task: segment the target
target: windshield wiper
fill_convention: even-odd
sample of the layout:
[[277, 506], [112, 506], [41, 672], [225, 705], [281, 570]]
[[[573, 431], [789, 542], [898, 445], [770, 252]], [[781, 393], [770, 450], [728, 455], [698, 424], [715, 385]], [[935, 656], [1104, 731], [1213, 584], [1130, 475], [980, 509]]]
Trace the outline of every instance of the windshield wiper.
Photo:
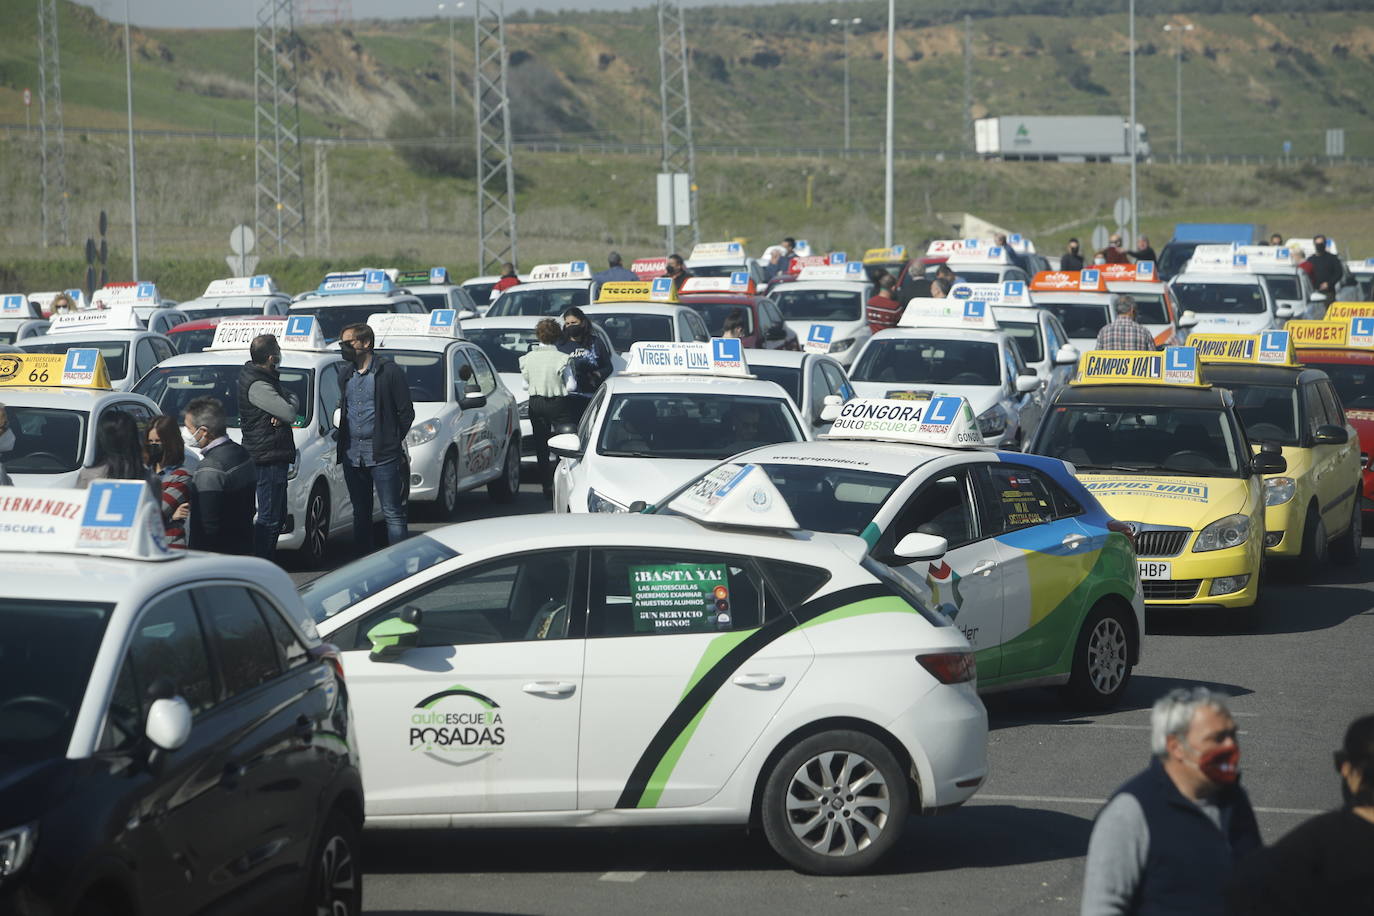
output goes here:
[[1162, 468], [1152, 468], [1148, 466], [1141, 467], [1137, 466], [1111, 465], [1087, 464], [1074, 464], [1076, 468], [1082, 470], [1109, 470], [1131, 472], [1155, 470], [1157, 469], [1162, 470]]

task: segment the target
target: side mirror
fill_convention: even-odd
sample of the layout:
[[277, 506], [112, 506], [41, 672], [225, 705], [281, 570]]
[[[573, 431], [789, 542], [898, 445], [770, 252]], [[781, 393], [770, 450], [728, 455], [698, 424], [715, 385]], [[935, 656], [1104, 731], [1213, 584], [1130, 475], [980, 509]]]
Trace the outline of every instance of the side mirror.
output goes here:
[[1282, 454], [1262, 451], [1254, 456], [1251, 462], [1251, 472], [1255, 475], [1265, 476], [1282, 473], [1287, 470], [1287, 463]]
[[1028, 393], [1036, 390], [1041, 387], [1041, 382], [1038, 376], [1032, 373], [1030, 374], [1022, 374], [1017, 376], [1014, 383], [1015, 388], [1018, 393]]
[[550, 451], [562, 457], [573, 458], [580, 458], [584, 451], [578, 435], [571, 433], [564, 433], [552, 437], [547, 441]]
[[1313, 437], [1314, 444], [1323, 445], [1339, 445], [1346, 444], [1349, 438], [1347, 430], [1339, 426], [1333, 425], [1322, 425], [1315, 430]]
[[1276, 308], [1275, 313], [1276, 318], [1283, 320], [1287, 320], [1292, 318], [1294, 313], [1293, 309], [1289, 306], [1280, 306]]
[[474, 384], [464, 385], [464, 389], [459, 397], [459, 406], [463, 409], [476, 409], [484, 407], [487, 402], [487, 396], [481, 392], [480, 388]]
[[1309, 302], [1316, 302], [1325, 303], [1328, 299], [1327, 295], [1321, 292], [1313, 292], [1309, 297]]
[[457, 317], [461, 320], [465, 320], [474, 319], [478, 317], [476, 312], [468, 309], [459, 311]]
[[1199, 321], [1195, 313], [1191, 310], [1186, 310], [1179, 318], [1177, 323], [1179, 328], [1183, 329], [1195, 327]]
[[784, 325], [780, 324], [776, 324], [767, 329], [765, 335], [765, 339], [771, 341], [782, 340], [786, 338], [786, 329]]
[[908, 562], [915, 562], [923, 560], [937, 560], [946, 554], [948, 549], [947, 541], [944, 537], [917, 532], [913, 532], [906, 535], [898, 542], [892, 552], [895, 557]]
[[1056, 352], [1054, 358], [1054, 363], [1056, 366], [1069, 365], [1076, 365], [1080, 357], [1080, 352], [1076, 347], [1070, 344], [1063, 344]]
[[145, 726], [145, 735], [152, 744], [163, 751], [173, 751], [184, 745], [190, 736], [192, 725], [192, 712], [186, 701], [178, 695], [173, 697], [154, 700], [150, 707]]
[[331, 416], [331, 420], [335, 429], [341, 427], [341, 417], [342, 415], [341, 408], [335, 408]]
[[402, 611], [400, 616], [383, 621], [367, 632], [367, 638], [372, 647], [370, 657], [378, 661], [394, 659], [406, 650], [417, 645], [422, 612], [417, 607], [407, 606]]
[[818, 423], [832, 423], [839, 417], [844, 400], [840, 395], [831, 394], [826, 396], [823, 400], [823, 406], [819, 414], [819, 418]]
[[648, 506], [645, 500], [634, 500], [627, 508], [628, 513], [640, 514], [645, 513]]

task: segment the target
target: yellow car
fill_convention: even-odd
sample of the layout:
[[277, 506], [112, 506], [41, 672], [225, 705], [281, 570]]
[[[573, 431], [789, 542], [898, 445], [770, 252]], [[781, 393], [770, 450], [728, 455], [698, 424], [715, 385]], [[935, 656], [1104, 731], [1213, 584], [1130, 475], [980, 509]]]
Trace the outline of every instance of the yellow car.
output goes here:
[[[1239, 417], [1251, 442], [1272, 450], [1280, 448], [1288, 466], [1282, 474], [1267, 476], [1264, 481], [1266, 556], [1300, 563], [1303, 572], [1310, 575], [1322, 566], [1328, 555], [1339, 564], [1354, 564], [1358, 559], [1363, 527], [1358, 497], [1362, 466], [1357, 431], [1348, 423], [1335, 387], [1325, 372], [1298, 364], [1291, 341], [1292, 329], [1249, 335], [1193, 335], [1188, 343], [1196, 348], [1211, 384], [1231, 390]], [[1300, 326], [1322, 322], [1289, 322]]]
[[1267, 450], [1254, 454], [1236, 411], [1231, 393], [1204, 380], [1194, 347], [1171, 347], [1158, 352], [1092, 351], [1083, 355], [1075, 381], [1056, 395], [1028, 451], [1070, 461], [1080, 480], [1116, 519], [1127, 523], [1133, 532], [1145, 604], [1157, 607], [1249, 607], [1256, 602], [1260, 589], [1265, 511], [1262, 477], [1287, 470], [1284, 456]]

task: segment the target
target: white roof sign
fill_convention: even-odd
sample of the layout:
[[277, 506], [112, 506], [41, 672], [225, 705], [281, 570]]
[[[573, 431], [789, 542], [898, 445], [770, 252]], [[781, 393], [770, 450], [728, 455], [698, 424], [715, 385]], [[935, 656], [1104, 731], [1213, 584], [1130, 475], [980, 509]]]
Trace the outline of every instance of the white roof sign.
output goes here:
[[738, 242], [717, 242], [715, 243], [700, 243], [694, 247], [688, 259], [694, 261], [713, 259], [737, 259], [742, 262], [745, 256], [742, 244]]
[[244, 296], [259, 296], [279, 292], [275, 282], [270, 275], [257, 275], [249, 277], [239, 277], [214, 280], [209, 283], [204, 294], [204, 298]]
[[820, 438], [893, 442], [951, 447], [983, 446], [983, 438], [977, 427], [971, 407], [963, 397], [938, 395], [928, 400], [854, 399], [844, 403], [830, 430]]
[[24, 295], [15, 294], [0, 296], [0, 318], [36, 319], [41, 317], [38, 307], [30, 302]]
[[949, 291], [949, 298], [957, 300], [967, 300], [982, 301], [995, 306], [1030, 306], [1030, 302], [1027, 285], [1024, 281], [1010, 280], [999, 283], [983, 284], [967, 283], [958, 283]]
[[585, 260], [572, 262], [536, 265], [530, 272], [528, 276], [529, 282], [534, 282], [568, 280], [589, 280], [593, 277], [588, 264]]
[[764, 470], [759, 465], [730, 463], [715, 468], [669, 502], [669, 508], [702, 522], [713, 524], [792, 530], [801, 528], [789, 507]]
[[275, 334], [281, 349], [313, 351], [329, 349], [314, 315], [297, 314], [279, 318], [225, 319], [218, 324], [209, 350], [247, 350], [253, 339], [262, 334]]
[[958, 300], [947, 298], [913, 298], [908, 303], [898, 323], [898, 327], [913, 328], [958, 328], [976, 330], [997, 330], [998, 326], [990, 308], [986, 302], [981, 300]]
[[389, 336], [405, 336], [458, 338], [462, 337], [460, 324], [453, 309], [438, 309], [425, 314], [381, 313], [368, 316], [367, 322], [378, 338]]
[[118, 305], [140, 305], [155, 304], [161, 300], [156, 285], [150, 282], [141, 282], [136, 284], [113, 287], [105, 287], [95, 292], [92, 298], [92, 306], [96, 308], [112, 308]]
[[862, 281], [866, 279], [863, 262], [855, 261], [827, 265], [807, 266], [803, 268], [798, 276], [798, 281], [818, 281], [835, 280]]
[[710, 342], [637, 342], [631, 345], [626, 374], [657, 375], [705, 375], [751, 378], [744, 356], [742, 341], [737, 338], [712, 338]]
[[88, 489], [7, 487], [0, 490], [0, 552], [74, 553], [121, 557], [144, 560], [169, 560], [184, 555], [184, 551], [173, 551], [167, 547], [159, 505], [147, 494], [147, 484], [141, 481], [99, 480], [91, 483]]
[[89, 330], [144, 330], [145, 325], [131, 306], [126, 305], [121, 307], [106, 309], [99, 309], [62, 313], [51, 318], [48, 334], [83, 332]]
[[744, 270], [731, 272], [730, 277], [692, 277], [685, 279], [678, 294], [721, 293], [731, 293], [752, 294], [754, 290], [754, 282], [749, 272]]

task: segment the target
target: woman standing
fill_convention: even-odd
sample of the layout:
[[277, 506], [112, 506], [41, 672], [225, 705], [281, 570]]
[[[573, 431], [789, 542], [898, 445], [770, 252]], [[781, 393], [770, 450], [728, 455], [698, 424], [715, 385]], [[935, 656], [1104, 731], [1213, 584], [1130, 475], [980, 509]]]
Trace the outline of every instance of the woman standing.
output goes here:
[[577, 423], [591, 400], [607, 377], [612, 373], [611, 355], [594, 332], [591, 323], [579, 307], [571, 307], [563, 313], [563, 335], [557, 346], [558, 350], [567, 355], [576, 380], [575, 389], [569, 389], [567, 401], [569, 422]]
[[147, 432], [144, 450], [147, 462], [159, 479], [161, 486], [161, 510], [168, 546], [174, 549], [187, 549], [186, 521], [189, 516], [193, 491], [191, 470], [186, 466], [186, 453], [177, 422], [166, 415], [154, 418]]
[[145, 464], [143, 442], [135, 421], [129, 413], [117, 409], [106, 412], [100, 421], [97, 430], [97, 464], [80, 469], [76, 484], [77, 488], [88, 488], [92, 481], [108, 479], [141, 480], [148, 483], [155, 496], [160, 484]]

